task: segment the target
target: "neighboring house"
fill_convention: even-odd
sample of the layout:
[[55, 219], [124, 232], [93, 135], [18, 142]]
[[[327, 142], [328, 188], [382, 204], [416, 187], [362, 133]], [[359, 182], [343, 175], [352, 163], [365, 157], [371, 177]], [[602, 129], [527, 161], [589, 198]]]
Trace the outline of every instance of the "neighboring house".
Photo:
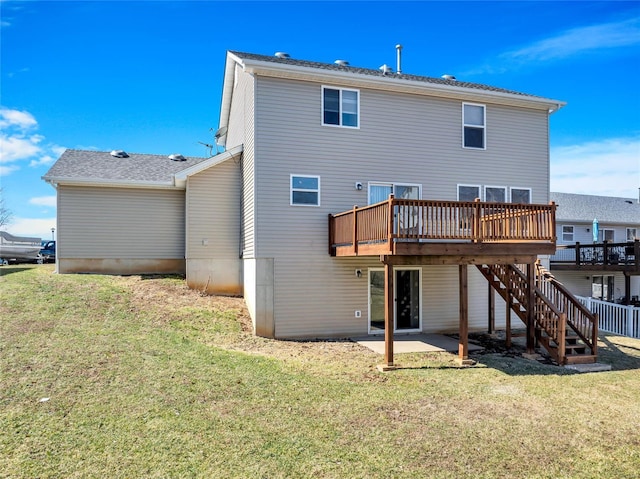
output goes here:
[[[527, 325], [528, 347], [532, 350], [534, 333], [565, 363], [564, 328], [558, 327], [558, 312], [548, 312], [547, 324], [555, 325], [543, 334], [534, 291], [536, 258], [555, 252], [554, 205], [549, 204], [549, 116], [564, 105], [559, 101], [454, 79], [431, 78], [348, 66], [345, 62], [321, 63], [293, 59], [284, 54], [273, 56], [227, 52], [219, 129], [226, 152], [210, 158], [176, 162], [154, 155], [132, 155], [128, 158], [113, 158], [107, 153], [66, 151], [44, 178], [58, 189], [58, 271], [63, 272], [98, 271], [118, 272], [185, 271], [188, 285], [212, 293], [243, 293], [257, 335], [280, 338], [341, 337], [386, 333], [388, 364], [392, 363], [393, 332], [460, 332], [460, 359], [466, 359], [467, 331], [510, 326], [509, 306]], [[571, 319], [583, 341], [594, 341], [588, 318]], [[591, 343], [583, 352], [594, 360], [597, 347]], [[498, 308], [491, 288], [508, 301]], [[147, 164], [158, 176], [148, 177]], [[549, 345], [549, 337], [562, 344]], [[527, 264], [523, 272], [514, 265]]]
[[[558, 251], [550, 259], [550, 268], [555, 277], [564, 284], [576, 295], [613, 302], [628, 303], [637, 303], [640, 296], [640, 258], [637, 250], [640, 237], [640, 199], [551, 192], [551, 198], [557, 205], [556, 221], [557, 225]], [[594, 219], [597, 224], [596, 239], [594, 235]]]

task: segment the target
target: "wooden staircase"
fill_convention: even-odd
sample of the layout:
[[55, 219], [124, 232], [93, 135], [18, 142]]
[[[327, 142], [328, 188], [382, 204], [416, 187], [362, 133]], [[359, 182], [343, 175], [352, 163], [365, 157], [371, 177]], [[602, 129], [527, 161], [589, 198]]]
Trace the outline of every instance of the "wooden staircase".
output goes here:
[[571, 293], [537, 262], [534, 269], [534, 283], [533, 304], [530, 306], [529, 283], [527, 276], [518, 265], [478, 265], [478, 268], [492, 286], [522, 321], [527, 324], [529, 316], [529, 307], [533, 308], [533, 317], [536, 339], [547, 351], [552, 358], [560, 365], [597, 362], [598, 318], [583, 306]]

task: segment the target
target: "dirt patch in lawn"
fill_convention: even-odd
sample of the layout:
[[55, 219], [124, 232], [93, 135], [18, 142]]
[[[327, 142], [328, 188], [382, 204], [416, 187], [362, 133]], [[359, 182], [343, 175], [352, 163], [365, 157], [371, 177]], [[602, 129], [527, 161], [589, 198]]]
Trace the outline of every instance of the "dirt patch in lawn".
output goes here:
[[227, 321], [235, 321], [241, 330], [236, 334], [217, 335], [203, 334], [202, 341], [217, 347], [283, 359], [291, 359], [304, 363], [331, 361], [349, 364], [363, 360], [367, 363], [375, 364], [376, 355], [367, 349], [348, 339], [288, 340], [274, 340], [253, 336], [252, 331], [252, 322], [243, 298], [237, 297], [208, 295], [189, 288], [180, 277], [170, 277], [158, 275], [124, 276], [120, 279], [132, 293], [132, 309], [150, 314], [155, 324], [164, 325], [171, 320], [172, 313], [185, 308], [214, 312], [234, 312]]

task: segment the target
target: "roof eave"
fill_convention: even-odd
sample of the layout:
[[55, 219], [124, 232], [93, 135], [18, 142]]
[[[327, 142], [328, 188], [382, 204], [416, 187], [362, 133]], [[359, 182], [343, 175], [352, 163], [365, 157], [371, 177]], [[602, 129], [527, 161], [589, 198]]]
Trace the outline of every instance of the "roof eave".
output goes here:
[[187, 180], [191, 176], [230, 159], [237, 157], [243, 152], [243, 145], [238, 145], [238, 146], [214, 156], [204, 161], [179, 172], [174, 175], [174, 182], [176, 186], [185, 189]]
[[46, 182], [57, 188], [58, 185], [69, 186], [82, 186], [105, 187], [136, 188], [161, 189], [185, 189], [175, 185], [173, 181], [169, 182], [161, 181], [126, 180], [84, 178], [66, 177], [45, 176], [41, 178]]
[[[551, 114], [567, 104], [563, 101], [533, 96], [516, 94], [471, 88], [457, 85], [451, 85], [421, 82], [403, 78], [401, 74], [397, 76], [371, 77], [357, 72], [335, 71], [324, 71], [311, 67], [296, 65], [289, 65], [250, 59], [243, 59], [229, 52], [228, 57], [242, 66], [245, 72], [258, 75], [282, 78], [304, 80], [312, 80], [320, 82], [330, 82], [338, 80], [348, 83], [356, 84], [375, 89], [387, 90], [466, 100], [484, 101], [546, 110]], [[233, 70], [227, 64], [227, 72], [225, 76], [225, 88], [228, 81], [233, 82]]]

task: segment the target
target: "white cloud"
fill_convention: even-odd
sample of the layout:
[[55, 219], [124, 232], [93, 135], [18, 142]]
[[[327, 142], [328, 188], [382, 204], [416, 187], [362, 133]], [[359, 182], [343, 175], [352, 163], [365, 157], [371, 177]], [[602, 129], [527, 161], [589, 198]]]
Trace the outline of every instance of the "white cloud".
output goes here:
[[14, 235], [19, 236], [38, 237], [42, 239], [51, 239], [52, 236], [51, 229], [56, 227], [56, 218], [29, 218], [15, 217], [10, 225], [6, 226], [7, 231]]
[[15, 127], [22, 129], [29, 129], [37, 127], [37, 122], [33, 116], [29, 112], [25, 111], [14, 110], [6, 108], [0, 108], [0, 128]]
[[65, 148], [55, 144], [45, 143], [45, 137], [33, 132], [39, 126], [35, 118], [30, 112], [0, 107], [0, 127], [4, 130], [0, 135], [0, 172], [5, 176], [20, 169], [19, 161], [30, 160], [29, 166], [36, 168], [53, 164], [56, 158], [61, 155]]
[[26, 136], [14, 133], [13, 135], [0, 134], [0, 163], [7, 163], [25, 159], [27, 159], [40, 153], [42, 150], [38, 144], [42, 141], [43, 137], [39, 135]]
[[486, 73], [496, 74], [503, 73], [511, 69], [536, 63], [556, 61], [583, 54], [603, 50], [640, 45], [640, 17], [615, 22], [605, 23], [574, 28], [560, 32], [550, 37], [536, 41], [532, 43], [513, 50], [507, 51], [499, 55], [496, 60], [477, 68], [463, 73], [463, 75], [470, 75]]
[[29, 200], [29, 204], [31, 204], [41, 206], [52, 207], [56, 207], [56, 196], [54, 195], [50, 195], [52, 196], [48, 196], [34, 197]]
[[631, 138], [617, 138], [583, 143], [575, 145], [551, 148], [551, 191], [609, 196], [637, 198], [640, 185], [640, 136]]
[[558, 60], [589, 51], [622, 47], [640, 44], [640, 18], [634, 18], [625, 21], [580, 27], [568, 30], [546, 39], [541, 40], [523, 48], [505, 53], [503, 57], [521, 62]]

